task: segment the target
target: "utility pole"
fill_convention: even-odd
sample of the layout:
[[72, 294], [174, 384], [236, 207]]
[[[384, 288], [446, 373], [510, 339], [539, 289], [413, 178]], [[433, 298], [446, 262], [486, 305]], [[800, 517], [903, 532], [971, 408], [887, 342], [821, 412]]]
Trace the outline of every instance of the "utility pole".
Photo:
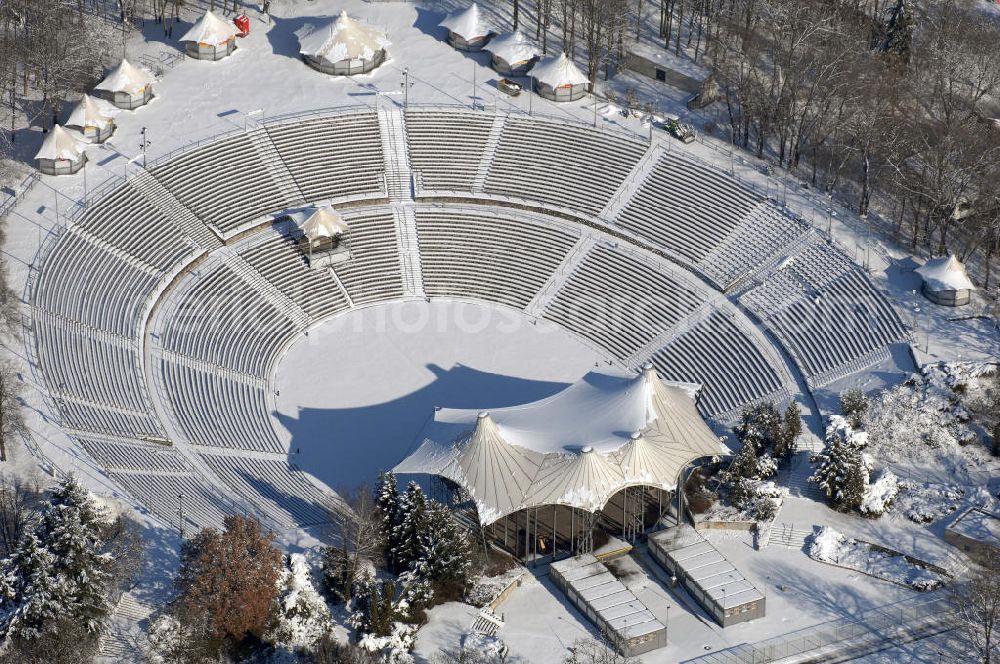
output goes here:
[[184, 527], [183, 504], [184, 493], [179, 493], [178, 496], [179, 505], [178, 509], [179, 519], [179, 532], [182, 545], [183, 544], [184, 538]]
[[404, 78], [404, 109], [408, 107], [408, 92], [409, 88], [408, 73], [408, 68], [404, 68], [403, 72]]
[[140, 147], [142, 152], [143, 162], [143, 169], [145, 170], [147, 165], [147, 161], [146, 156], [147, 147], [151, 144], [147, 139], [147, 129], [144, 125], [141, 130], [141, 140]]

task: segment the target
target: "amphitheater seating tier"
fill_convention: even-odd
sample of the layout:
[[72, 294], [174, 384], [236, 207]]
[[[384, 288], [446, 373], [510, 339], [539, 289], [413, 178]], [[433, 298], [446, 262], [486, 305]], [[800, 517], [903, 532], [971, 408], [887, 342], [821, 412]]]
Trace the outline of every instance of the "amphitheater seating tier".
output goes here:
[[466, 113], [458, 117], [452, 112], [411, 111], [406, 114], [406, 129], [411, 169], [421, 174], [424, 188], [430, 190], [459, 191], [471, 191], [480, 162], [483, 158], [494, 117], [476, 113]]

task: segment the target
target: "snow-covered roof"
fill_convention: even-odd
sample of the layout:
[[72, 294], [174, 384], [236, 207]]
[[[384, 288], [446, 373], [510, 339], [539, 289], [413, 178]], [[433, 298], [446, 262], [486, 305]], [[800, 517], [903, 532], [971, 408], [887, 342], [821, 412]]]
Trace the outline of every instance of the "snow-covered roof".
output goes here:
[[700, 417], [687, 387], [662, 383], [650, 364], [637, 376], [592, 373], [552, 397], [519, 406], [498, 409], [485, 413], [462, 409], [438, 409], [421, 436], [421, 445], [395, 468], [396, 472], [438, 474], [459, 484], [476, 500], [482, 524], [490, 523], [524, 507], [563, 503], [591, 511], [599, 510], [615, 492], [629, 485], [642, 484], [669, 489], [675, 487], [678, 471], [693, 459], [725, 453], [724, 447]]
[[339, 16], [319, 26], [306, 25], [296, 33], [299, 39], [301, 55], [325, 59], [332, 63], [350, 59], [359, 59], [372, 60], [378, 51], [387, 48], [390, 44], [385, 35], [371, 28], [358, 23], [343, 11]]
[[968, 277], [965, 266], [954, 256], [954, 255], [929, 260], [923, 265], [915, 270], [932, 289], [938, 291], [951, 291], [974, 290], [975, 286]]
[[210, 10], [206, 10], [205, 14], [180, 38], [180, 42], [196, 42], [204, 44], [221, 44], [236, 36], [238, 32], [235, 24], [220, 17]]
[[74, 109], [66, 122], [67, 127], [106, 127], [121, 110], [107, 101], [84, 94], [81, 100]]
[[553, 88], [583, 84], [590, 81], [577, 66], [564, 53], [557, 56], [550, 56], [542, 59], [533, 67], [531, 75], [540, 82], [548, 85]]
[[971, 508], [952, 524], [948, 528], [968, 538], [985, 543], [1000, 549], [1000, 516], [993, 514], [982, 509]]
[[539, 49], [520, 32], [516, 31], [513, 33], [505, 34], [491, 40], [486, 48], [494, 55], [511, 64], [526, 62], [539, 55]]
[[448, 15], [441, 21], [439, 25], [460, 36], [468, 41], [476, 38], [483, 37], [496, 32], [492, 24], [483, 14], [475, 2], [469, 8]]
[[327, 206], [315, 210], [301, 226], [302, 233], [312, 242], [322, 239], [334, 237], [341, 234], [347, 233], [349, 229], [342, 216], [331, 207]]
[[151, 74], [123, 59], [121, 63], [107, 75], [105, 79], [95, 86], [95, 89], [113, 92], [125, 92], [131, 94], [136, 94], [155, 80]]
[[89, 142], [77, 132], [66, 129], [56, 123], [48, 133], [35, 157], [36, 159], [65, 160], [75, 161], [83, 154], [85, 145]]

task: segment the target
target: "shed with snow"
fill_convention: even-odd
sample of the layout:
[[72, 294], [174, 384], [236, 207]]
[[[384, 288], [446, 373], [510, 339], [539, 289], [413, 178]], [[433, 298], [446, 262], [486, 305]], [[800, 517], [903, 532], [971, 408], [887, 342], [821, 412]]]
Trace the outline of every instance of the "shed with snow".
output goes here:
[[491, 65], [499, 73], [506, 75], [520, 76], [526, 74], [536, 62], [539, 56], [538, 48], [518, 31], [494, 38], [489, 44], [487, 49], [491, 54]]
[[536, 90], [541, 97], [559, 102], [574, 101], [586, 95], [589, 84], [589, 80], [575, 64], [564, 53], [557, 56], [550, 56], [539, 61], [534, 67], [531, 73], [535, 82]]
[[84, 167], [86, 160], [86, 155], [84, 147], [87, 142], [80, 134], [56, 124], [47, 135], [35, 157], [38, 161], [38, 168], [43, 174], [56, 175], [74, 174]]
[[929, 260], [925, 264], [915, 270], [923, 279], [922, 292], [928, 299], [937, 304], [945, 306], [961, 306], [969, 303], [971, 299], [971, 294], [975, 287], [967, 274], [965, 266], [953, 255]]
[[945, 529], [944, 538], [949, 543], [965, 552], [969, 557], [983, 564], [991, 557], [995, 557], [1000, 554], [1000, 516], [979, 508], [970, 508]]
[[353, 19], [344, 11], [337, 17], [319, 26], [307, 26], [296, 33], [299, 39], [301, 55], [306, 63], [321, 72], [332, 75], [352, 75], [370, 72], [382, 64], [388, 55], [386, 50], [390, 43], [386, 35]]
[[186, 45], [186, 55], [196, 59], [218, 61], [236, 51], [236, 36], [239, 32], [235, 24], [220, 17], [210, 10], [206, 10], [204, 14], [179, 40]]
[[152, 98], [154, 77], [145, 70], [135, 66], [123, 59], [119, 65], [106, 76], [94, 89], [99, 92], [116, 106], [123, 109], [130, 110], [143, 106]]
[[71, 113], [65, 124], [67, 128], [77, 130], [88, 140], [95, 143], [101, 143], [108, 139], [114, 132], [115, 126], [113, 119], [121, 110], [103, 99], [98, 99], [85, 94]]
[[468, 8], [448, 15], [440, 22], [440, 26], [446, 28], [448, 41], [454, 48], [465, 51], [481, 51], [491, 37], [496, 31], [490, 21], [483, 14], [476, 3], [472, 3]]

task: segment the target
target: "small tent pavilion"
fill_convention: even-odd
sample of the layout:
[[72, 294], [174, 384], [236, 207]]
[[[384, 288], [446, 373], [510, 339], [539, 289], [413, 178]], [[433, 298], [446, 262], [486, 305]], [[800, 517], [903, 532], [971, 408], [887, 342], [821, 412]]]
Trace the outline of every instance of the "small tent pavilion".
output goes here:
[[123, 109], [130, 110], [137, 108], [147, 103], [153, 96], [153, 76], [144, 70], [135, 66], [123, 59], [119, 65], [106, 76], [94, 89], [103, 93], [116, 106]]
[[486, 533], [498, 545], [523, 558], [567, 552], [589, 552], [594, 546], [595, 534], [615, 534], [631, 540], [659, 522], [691, 461], [727, 453], [724, 447], [698, 414], [692, 392], [695, 386], [662, 383], [650, 364], [638, 375], [591, 374], [552, 397], [524, 405], [483, 412], [439, 408], [422, 433], [420, 446], [394, 468], [397, 473], [427, 474], [442, 479], [455, 493], [469, 498]]
[[971, 292], [976, 289], [967, 274], [965, 266], [953, 255], [929, 260], [925, 264], [915, 270], [923, 279], [922, 291], [927, 298], [937, 304], [945, 306], [961, 306], [969, 303], [971, 299]]
[[300, 53], [307, 64], [321, 72], [332, 75], [351, 75], [369, 72], [381, 65], [387, 57], [387, 47], [391, 44], [385, 35], [354, 20], [344, 11], [337, 17], [317, 27], [308, 26], [296, 33], [299, 37]]
[[35, 157], [38, 161], [39, 170], [43, 173], [50, 175], [57, 175], [74, 174], [83, 168], [86, 162], [86, 155], [84, 147], [87, 142], [79, 133], [66, 129], [56, 123], [47, 135]]
[[205, 14], [180, 38], [181, 42], [186, 44], [186, 54], [192, 58], [204, 60], [219, 60], [233, 53], [236, 49], [236, 37], [238, 30], [234, 23], [225, 20], [210, 10], [206, 10]]
[[115, 127], [113, 119], [121, 110], [104, 100], [95, 98], [85, 93], [81, 100], [73, 110], [65, 124], [67, 128], [77, 130], [88, 140], [95, 143], [102, 143], [113, 134]]
[[465, 51], [481, 51], [492, 35], [496, 33], [490, 21], [484, 16], [476, 3], [472, 3], [468, 8], [448, 15], [438, 24], [448, 30], [448, 41], [454, 48]]
[[536, 64], [531, 73], [536, 83], [536, 89], [539, 95], [550, 100], [561, 102], [578, 100], [587, 94], [589, 80], [573, 62], [564, 53], [557, 56], [552, 56], [543, 59]]
[[349, 228], [341, 215], [330, 206], [315, 209], [305, 217], [299, 228], [301, 235], [299, 242], [299, 249], [307, 259], [311, 267], [318, 268], [346, 261], [350, 258], [348, 238]]
[[535, 63], [539, 55], [539, 49], [518, 31], [494, 38], [489, 44], [488, 49], [491, 54], [491, 65], [499, 74], [517, 76], [524, 75]]

